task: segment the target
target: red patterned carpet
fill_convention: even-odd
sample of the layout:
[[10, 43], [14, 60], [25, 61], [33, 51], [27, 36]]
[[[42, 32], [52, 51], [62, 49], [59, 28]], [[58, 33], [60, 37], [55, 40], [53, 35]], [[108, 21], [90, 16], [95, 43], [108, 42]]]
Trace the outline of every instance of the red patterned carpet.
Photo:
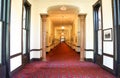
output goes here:
[[47, 61], [45, 62], [40, 61], [32, 62], [31, 63], [26, 65], [22, 70], [15, 74], [13, 78], [116, 78], [113, 75], [106, 71], [102, 69], [102, 68], [95, 64], [90, 62], [80, 62], [79, 59], [79, 54], [74, 51], [64, 43], [61, 43], [50, 52], [47, 55]]

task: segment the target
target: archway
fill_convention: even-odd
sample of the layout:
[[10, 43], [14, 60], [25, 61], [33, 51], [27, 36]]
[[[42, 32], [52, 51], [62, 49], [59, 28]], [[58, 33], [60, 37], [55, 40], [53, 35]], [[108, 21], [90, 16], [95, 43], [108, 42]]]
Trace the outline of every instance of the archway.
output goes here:
[[[47, 60], [46, 59], [46, 51], [49, 46], [50, 47], [49, 45], [52, 45], [53, 42], [57, 42], [57, 40], [60, 41], [59, 39], [62, 39], [59, 37], [64, 36], [65, 36], [65, 39], [69, 41], [68, 42], [77, 44], [74, 46], [80, 46], [80, 61], [84, 61], [85, 45], [85, 22], [86, 14], [79, 14], [79, 11], [77, 7], [68, 5], [56, 5], [58, 6], [53, 6], [48, 8], [48, 14], [41, 14], [42, 20], [42, 36], [43, 34], [42, 39], [43, 40], [42, 43], [43, 52], [42, 50], [43, 61]], [[78, 32], [80, 32], [80, 40], [78, 37]], [[46, 39], [46, 32], [48, 36], [47, 38], [49, 39]], [[63, 26], [66, 29], [62, 29]], [[80, 25], [77, 23], [80, 22]], [[45, 27], [48, 26], [50, 27]], [[79, 41], [80, 43], [77, 42]], [[45, 47], [47, 46], [47, 48]], [[52, 29], [54, 30], [51, 30]], [[47, 40], [49, 41], [46, 41]]]

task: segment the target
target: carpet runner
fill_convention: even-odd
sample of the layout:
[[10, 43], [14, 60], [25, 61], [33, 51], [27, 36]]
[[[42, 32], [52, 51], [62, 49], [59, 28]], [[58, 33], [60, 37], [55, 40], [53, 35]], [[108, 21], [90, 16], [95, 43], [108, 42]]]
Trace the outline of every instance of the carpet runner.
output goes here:
[[28, 64], [20, 71], [13, 76], [13, 78], [116, 78], [113, 75], [108, 72], [104, 70], [99, 66], [93, 63], [89, 62], [82, 62], [78, 61], [80, 60], [80, 54], [77, 53], [69, 47], [64, 43], [62, 43], [60, 44], [53, 49], [52, 51], [47, 54], [47, 60], [46, 62], [40, 61], [35, 61]]

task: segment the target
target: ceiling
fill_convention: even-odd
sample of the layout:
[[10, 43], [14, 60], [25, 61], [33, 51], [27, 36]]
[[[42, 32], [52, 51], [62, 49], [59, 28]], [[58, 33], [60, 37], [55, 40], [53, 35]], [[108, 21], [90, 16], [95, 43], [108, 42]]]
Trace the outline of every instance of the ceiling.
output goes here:
[[48, 9], [48, 14], [50, 19], [54, 25], [69, 25], [73, 23], [75, 19], [79, 12], [78, 8], [74, 6], [64, 5], [56, 5], [58, 6], [53, 6], [49, 8]]

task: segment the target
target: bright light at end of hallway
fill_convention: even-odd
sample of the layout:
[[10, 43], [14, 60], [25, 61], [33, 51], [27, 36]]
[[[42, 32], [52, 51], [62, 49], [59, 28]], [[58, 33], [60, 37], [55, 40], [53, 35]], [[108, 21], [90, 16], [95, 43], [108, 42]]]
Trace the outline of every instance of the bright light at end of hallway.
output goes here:
[[64, 35], [64, 33], [61, 34]]
[[66, 27], [62, 26], [62, 30], [63, 29]]

